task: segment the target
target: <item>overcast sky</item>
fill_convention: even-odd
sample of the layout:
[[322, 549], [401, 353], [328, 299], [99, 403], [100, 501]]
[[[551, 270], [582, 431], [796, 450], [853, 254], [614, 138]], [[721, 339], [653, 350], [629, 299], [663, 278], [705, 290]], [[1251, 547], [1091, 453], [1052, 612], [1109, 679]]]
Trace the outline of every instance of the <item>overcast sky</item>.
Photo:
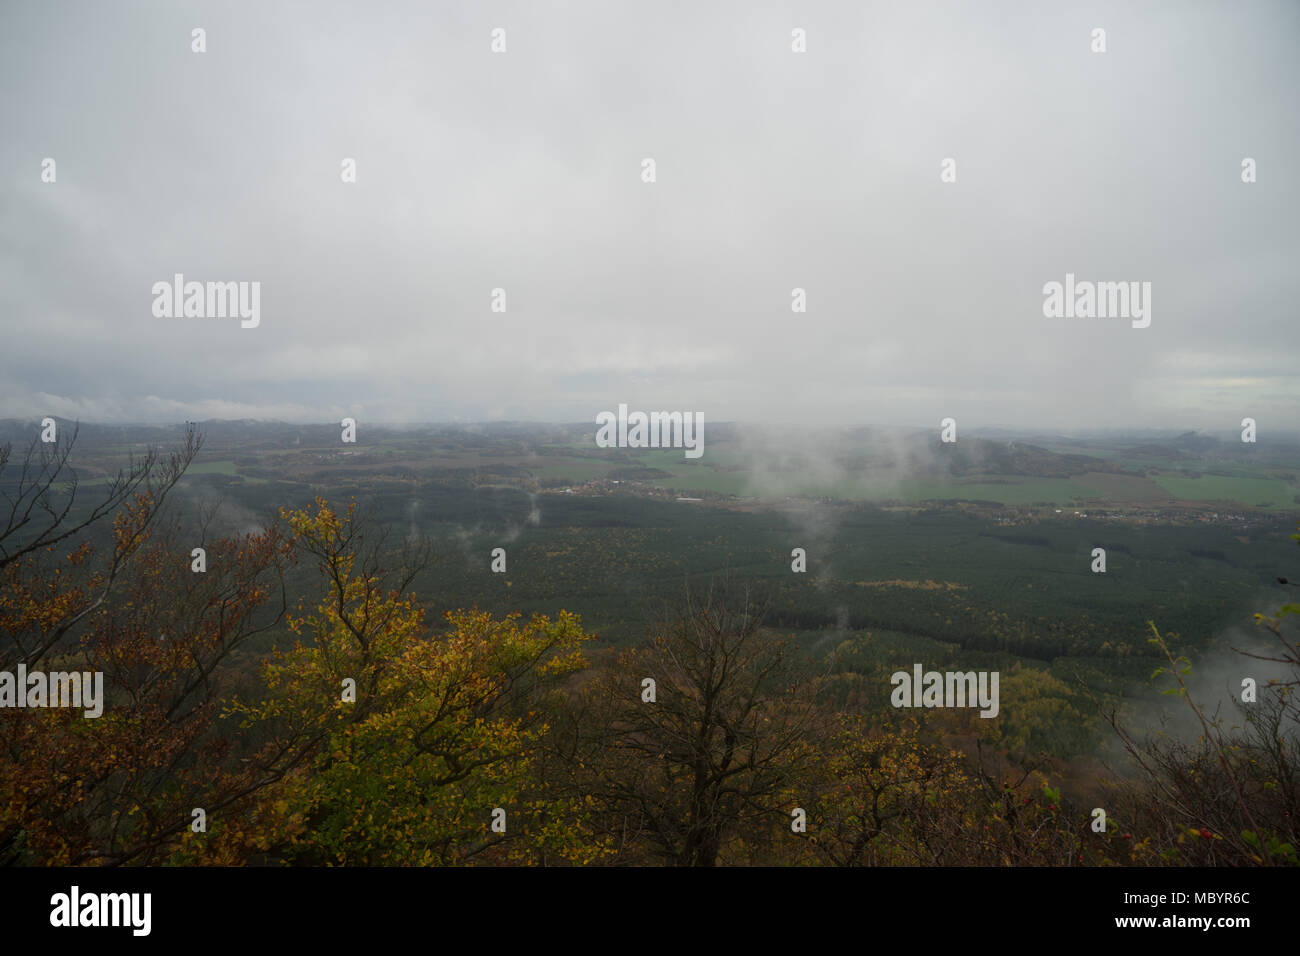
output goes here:
[[[0, 28], [0, 417], [56, 415], [96, 422], [262, 417], [307, 421], [588, 420], [615, 408], [697, 411], [712, 420], [935, 426], [946, 415], [966, 426], [1235, 428], [1242, 417], [1294, 431], [1300, 408], [1300, 3], [958, 3], [764, 2], [75, 3], [3, 1]], [[1137, 330], [1125, 319], [1044, 318], [1042, 286], [1071, 272], [1081, 280], [1151, 282], [1151, 326]], [[261, 323], [154, 317], [152, 285], [179, 272], [189, 280], [260, 281]], [[792, 288], [807, 289], [807, 313], [791, 313]], [[343, 158], [356, 158], [357, 183], [340, 181]], [[1258, 182], [1242, 183], [1242, 158], [1256, 159]], [[489, 310], [495, 287], [506, 289], [507, 313]], [[807, 53], [791, 52], [793, 29], [807, 30]], [[193, 28], [206, 29], [206, 53], [191, 52]], [[946, 157], [956, 159], [957, 182], [939, 181]], [[491, 53], [493, 28], [505, 29], [506, 53]], [[57, 182], [41, 182], [44, 158], [56, 160]], [[642, 182], [642, 159], [655, 159], [657, 182]], [[1095, 27], [1105, 29], [1106, 53], [1091, 52]]]

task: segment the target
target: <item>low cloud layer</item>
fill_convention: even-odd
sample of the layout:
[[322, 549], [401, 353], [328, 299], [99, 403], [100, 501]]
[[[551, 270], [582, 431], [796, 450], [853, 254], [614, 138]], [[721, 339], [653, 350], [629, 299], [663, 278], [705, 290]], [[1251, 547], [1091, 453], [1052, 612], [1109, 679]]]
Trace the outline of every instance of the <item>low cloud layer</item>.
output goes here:
[[[53, 4], [10, 6], [0, 17], [0, 308], [8, 332], [0, 352], [0, 417], [64, 416], [89, 421], [170, 421], [211, 418], [585, 421], [617, 404], [702, 411], [707, 420], [932, 426], [949, 414], [965, 426], [1234, 428], [1243, 416], [1291, 428], [1300, 402], [1294, 305], [1300, 298], [1299, 126], [1295, 123], [1300, 9], [1289, 3], [1064, 6], [828, 3], [804, 10], [736, 2], [684, 6], [504, 3], [487, 8], [421, 4]], [[1069, 274], [1088, 280], [1151, 282], [1151, 326], [1135, 330], [1127, 320], [1044, 318], [1042, 287]], [[179, 272], [189, 279], [261, 282], [261, 321], [155, 318], [150, 288]], [[206, 29], [207, 53], [190, 52], [193, 28]], [[340, 181], [343, 158], [357, 160], [356, 184]], [[1242, 158], [1257, 161], [1257, 183], [1241, 182]], [[506, 29], [507, 52], [491, 53], [491, 30]], [[791, 52], [792, 29], [807, 30], [807, 53]], [[806, 289], [807, 313], [791, 313], [793, 288]], [[492, 289], [506, 289], [507, 312], [490, 311]], [[956, 159], [956, 182], [940, 182], [941, 160]], [[1106, 29], [1106, 53], [1089, 50], [1094, 27]], [[40, 181], [44, 158], [57, 160], [57, 182]], [[641, 181], [643, 158], [656, 159], [657, 182]]]

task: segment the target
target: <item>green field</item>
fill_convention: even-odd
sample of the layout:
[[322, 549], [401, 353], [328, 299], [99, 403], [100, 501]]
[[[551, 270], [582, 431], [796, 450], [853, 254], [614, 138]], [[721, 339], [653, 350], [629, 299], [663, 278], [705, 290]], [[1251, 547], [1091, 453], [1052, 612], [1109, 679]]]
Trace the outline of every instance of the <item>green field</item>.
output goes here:
[[682, 491], [687, 490], [697, 490], [741, 496], [746, 495], [749, 479], [743, 473], [731, 472], [723, 472], [710, 468], [697, 467], [697, 468], [678, 468], [673, 471], [680, 477], [656, 480], [652, 483], [661, 487]]
[[[1075, 498], [1088, 497], [1095, 493], [1087, 486], [1070, 479], [1030, 478], [1007, 479], [1003, 482], [970, 482], [931, 479], [905, 480], [899, 484], [897, 498], [910, 501], [919, 501], [963, 498], [996, 501], [1006, 504], [1029, 504], [1040, 500], [1062, 505]], [[886, 494], [878, 497], [890, 497]]]
[[1154, 477], [1154, 481], [1178, 499], [1186, 501], [1215, 501], [1236, 502], [1255, 507], [1271, 507], [1277, 509], [1295, 509], [1294, 497], [1299, 490], [1280, 479], [1268, 478], [1230, 477], [1207, 475], [1197, 478], [1161, 475]]
[[224, 460], [211, 462], [195, 462], [186, 469], [186, 475], [219, 474], [233, 476], [238, 475], [238, 469], [233, 461]]
[[1098, 498], [1112, 502], [1157, 503], [1167, 502], [1172, 493], [1151, 479], [1136, 475], [1105, 473], [1088, 473], [1072, 479], [1088, 489], [1088, 497]]

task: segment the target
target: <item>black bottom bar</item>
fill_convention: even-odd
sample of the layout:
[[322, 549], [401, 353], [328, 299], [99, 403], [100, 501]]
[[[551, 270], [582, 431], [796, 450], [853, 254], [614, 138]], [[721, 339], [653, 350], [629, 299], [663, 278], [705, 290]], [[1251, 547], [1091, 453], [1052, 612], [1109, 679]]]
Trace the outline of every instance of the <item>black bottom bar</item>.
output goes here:
[[[1039, 939], [1178, 939], [1189, 933], [1230, 944], [1244, 933], [1277, 934], [1292, 928], [1300, 874], [1296, 869], [1221, 870], [1195, 869], [724, 869], [705, 871], [639, 869], [299, 869], [0, 869], [0, 910], [6, 914], [5, 941], [77, 935], [79, 941], [168, 942], [258, 945], [269, 942], [342, 944], [416, 932], [429, 943], [453, 945], [481, 933], [484, 945], [497, 946], [504, 940], [574, 942], [582, 939], [667, 944], [712, 923], [731, 949], [747, 935], [770, 947], [774, 935], [812, 943], [845, 928], [864, 942], [901, 931], [922, 945], [1011, 943], [1022, 930], [1044, 933]], [[74, 907], [77, 920], [116, 921], [119, 926], [71, 926]], [[101, 895], [148, 893], [148, 934], [144, 936], [144, 898]]]

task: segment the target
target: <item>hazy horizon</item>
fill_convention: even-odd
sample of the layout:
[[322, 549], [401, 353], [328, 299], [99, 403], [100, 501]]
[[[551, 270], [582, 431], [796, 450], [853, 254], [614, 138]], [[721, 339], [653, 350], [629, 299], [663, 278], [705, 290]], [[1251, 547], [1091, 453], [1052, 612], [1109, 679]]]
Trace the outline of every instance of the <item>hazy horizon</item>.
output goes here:
[[[1049, 438], [1080, 439], [1091, 437], [1127, 438], [1175, 438], [1187, 435], [1237, 442], [1241, 427], [1211, 428], [1139, 427], [1085, 428], [1015, 427], [998, 424], [971, 424], [960, 429], [962, 435], [990, 438], [1022, 436]], [[938, 423], [930, 427], [864, 421], [843, 423], [809, 421], [780, 423], [744, 420], [704, 422], [705, 430], [719, 428], [761, 431], [843, 432], [860, 431], [917, 434], [940, 431]], [[332, 420], [253, 418], [228, 419], [99, 421], [70, 419], [52, 416], [80, 427], [111, 428], [179, 428], [192, 424], [202, 427], [214, 425], [283, 426], [337, 430], [341, 422]], [[365, 429], [403, 430], [435, 427], [465, 429], [516, 426], [598, 429], [596, 422], [534, 419], [430, 420], [420, 421], [358, 421], [363, 434]], [[1275, 442], [1300, 443], [1300, 428], [1269, 428], [1267, 436]], [[0, 425], [17, 423], [24, 427], [39, 428], [39, 423], [34, 417], [0, 417]], [[363, 438], [358, 447], [365, 447]]]

